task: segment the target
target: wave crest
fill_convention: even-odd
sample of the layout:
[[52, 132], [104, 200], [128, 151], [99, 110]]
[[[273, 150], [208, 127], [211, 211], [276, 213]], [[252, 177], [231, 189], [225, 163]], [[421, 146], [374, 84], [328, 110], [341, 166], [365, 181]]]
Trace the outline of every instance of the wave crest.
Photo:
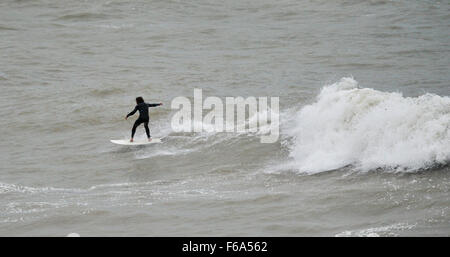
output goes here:
[[323, 88], [317, 98], [316, 102], [303, 108], [296, 114], [294, 128], [289, 131], [294, 140], [289, 155], [294, 159], [296, 167], [303, 172], [313, 173], [335, 169], [350, 165], [364, 171], [380, 168], [391, 169], [398, 171], [413, 171], [427, 168], [434, 165], [446, 165], [450, 159], [450, 98], [431, 94], [427, 94], [417, 97], [403, 97], [401, 93], [395, 93], [383, 92], [368, 88], [358, 88], [358, 83], [352, 78], [342, 78], [339, 82]]

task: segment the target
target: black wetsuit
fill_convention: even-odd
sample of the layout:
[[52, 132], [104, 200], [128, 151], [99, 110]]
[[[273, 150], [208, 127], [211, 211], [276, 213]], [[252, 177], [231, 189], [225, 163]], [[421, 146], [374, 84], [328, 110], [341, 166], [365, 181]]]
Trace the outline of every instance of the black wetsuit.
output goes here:
[[133, 139], [136, 131], [136, 128], [142, 123], [144, 123], [144, 125], [146, 132], [148, 138], [150, 138], [150, 132], [148, 127], [149, 117], [148, 107], [154, 107], [162, 105], [160, 104], [156, 104], [140, 103], [138, 104], [137, 104], [133, 111], [128, 114], [127, 118], [132, 115], [134, 115], [138, 110], [139, 112], [139, 116], [137, 120], [135, 122], [132, 129], [132, 134], [131, 136]]

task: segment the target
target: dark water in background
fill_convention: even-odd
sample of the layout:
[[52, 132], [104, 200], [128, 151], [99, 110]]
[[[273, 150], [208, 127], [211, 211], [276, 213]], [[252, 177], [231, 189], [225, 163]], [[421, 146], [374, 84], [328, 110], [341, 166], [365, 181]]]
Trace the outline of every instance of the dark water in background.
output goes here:
[[[23, 1], [0, 1], [0, 135], [0, 236], [38, 235], [43, 236], [64, 236], [72, 232], [87, 236], [306, 236], [448, 236], [450, 232], [449, 203], [450, 114], [449, 55], [450, 5], [448, 1], [256, 1], [55, 1], [51, 0]], [[193, 97], [193, 88], [202, 88], [205, 96], [280, 96], [281, 141], [262, 145], [255, 134], [202, 133], [173, 133], [170, 124], [170, 101], [177, 96]], [[134, 107], [134, 98], [139, 95], [151, 102], [164, 102], [165, 106], [151, 109], [151, 129], [154, 136], [166, 138], [164, 144], [138, 148], [125, 148], [110, 144], [108, 139], [128, 137], [132, 122], [122, 119]]]

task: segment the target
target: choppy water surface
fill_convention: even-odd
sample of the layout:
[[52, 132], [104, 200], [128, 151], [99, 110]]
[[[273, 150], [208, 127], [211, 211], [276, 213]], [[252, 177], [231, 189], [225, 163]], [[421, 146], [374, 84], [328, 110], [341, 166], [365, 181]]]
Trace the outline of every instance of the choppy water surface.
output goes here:
[[[450, 118], [450, 44], [450, 5], [448, 1], [292, 1], [105, 1], [4, 0], [0, 2], [0, 105], [0, 236], [64, 236], [73, 232], [86, 236], [450, 236], [449, 202]], [[202, 88], [205, 96], [280, 96], [281, 139], [275, 144], [261, 144], [259, 135], [252, 133], [178, 133], [172, 132], [170, 101], [177, 96], [193, 97], [193, 88]], [[134, 106], [134, 98], [140, 94], [149, 102], [164, 102], [164, 106], [151, 109], [151, 130], [154, 137], [164, 137], [164, 144], [130, 148], [110, 144], [109, 139], [128, 137], [133, 120], [122, 119]], [[138, 137], [144, 137], [144, 128], [138, 128]]]

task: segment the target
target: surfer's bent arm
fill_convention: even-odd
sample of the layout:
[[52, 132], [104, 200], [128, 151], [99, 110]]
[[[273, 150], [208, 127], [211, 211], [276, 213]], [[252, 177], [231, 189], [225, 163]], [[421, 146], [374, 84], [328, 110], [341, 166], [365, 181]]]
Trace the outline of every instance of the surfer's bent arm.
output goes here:
[[162, 105], [162, 103], [158, 103], [154, 104], [148, 104], [148, 107], [154, 107]]
[[138, 109], [137, 106], [136, 106], [133, 111], [129, 113], [126, 117], [127, 118], [130, 116], [134, 115]]

